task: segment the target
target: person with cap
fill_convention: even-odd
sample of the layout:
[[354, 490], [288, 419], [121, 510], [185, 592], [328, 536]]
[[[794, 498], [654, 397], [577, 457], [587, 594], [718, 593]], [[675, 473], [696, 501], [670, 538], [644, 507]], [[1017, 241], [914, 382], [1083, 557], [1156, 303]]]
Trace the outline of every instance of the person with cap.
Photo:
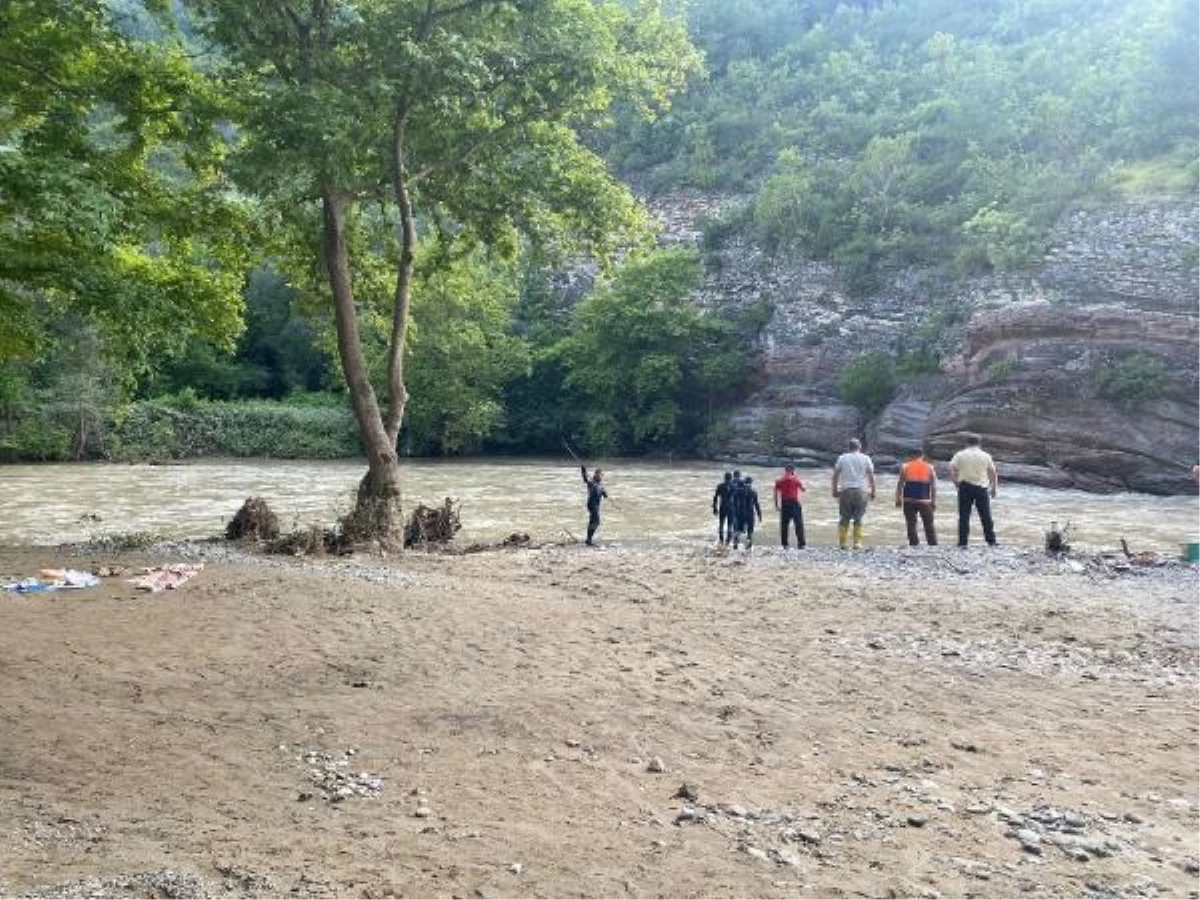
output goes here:
[[731, 540], [733, 531], [733, 517], [731, 507], [731, 492], [733, 476], [730, 472], [725, 472], [723, 481], [719, 482], [714, 493], [712, 503], [714, 516], [718, 516], [718, 544], [722, 546], [726, 544]]
[[933, 467], [925, 458], [922, 450], [918, 448], [910, 452], [907, 460], [900, 468], [895, 497], [896, 508], [902, 508], [906, 524], [908, 542], [910, 546], [916, 546], [920, 543], [916, 525], [918, 516], [922, 523], [927, 546], [937, 546], [937, 540], [934, 522], [934, 514], [936, 507], [936, 474]]
[[589, 516], [585, 545], [594, 546], [593, 538], [600, 524], [600, 508], [602, 499], [606, 499], [608, 496], [602, 484], [603, 472], [599, 467], [595, 469], [593, 475], [589, 478], [586, 467], [581, 464], [580, 468], [583, 481], [587, 490], [586, 506]]
[[781, 544], [786, 549], [789, 545], [789, 524], [794, 523], [798, 548], [804, 548], [806, 544], [801, 501], [801, 494], [807, 490], [803, 482], [795, 473], [795, 466], [787, 464], [783, 475], [775, 483], [773, 496], [775, 509], [780, 512]]
[[989, 500], [997, 496], [998, 478], [993, 459], [981, 446], [981, 437], [971, 434], [966, 437], [967, 446], [954, 454], [950, 461], [950, 473], [958, 492], [958, 547], [968, 547], [971, 511], [973, 507], [977, 510], [987, 544], [994, 547], [996, 539]]
[[877, 492], [872, 459], [861, 450], [861, 443], [856, 437], [849, 440], [849, 450], [839, 456], [835, 464], [832, 481], [832, 496], [839, 501], [839, 516], [838, 539], [840, 548], [846, 549], [851, 523], [853, 527], [853, 549], [863, 549], [863, 521], [869, 500], [873, 501]]

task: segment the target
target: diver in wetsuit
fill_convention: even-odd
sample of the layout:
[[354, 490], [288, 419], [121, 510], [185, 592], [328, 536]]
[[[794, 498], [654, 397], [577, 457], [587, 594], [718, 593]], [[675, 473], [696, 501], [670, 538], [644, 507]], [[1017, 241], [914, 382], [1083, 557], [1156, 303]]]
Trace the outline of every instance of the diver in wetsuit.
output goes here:
[[731, 509], [731, 486], [733, 477], [730, 472], [725, 472], [723, 481], [718, 484], [713, 496], [713, 514], [718, 516], [718, 543], [725, 546], [733, 536], [733, 519]]
[[587, 499], [586, 504], [589, 515], [586, 544], [590, 546], [594, 546], [593, 537], [600, 524], [600, 502], [608, 496], [602, 484], [603, 472], [598, 468], [594, 470], [593, 476], [589, 478], [586, 467], [581, 464], [580, 469], [583, 480], [587, 488]]
[[746, 548], [750, 549], [752, 545], [756, 514], [758, 523], [762, 521], [762, 513], [757, 492], [753, 485], [753, 478], [747, 475], [740, 483], [738, 488], [734, 493], [734, 517], [735, 521], [734, 548], [737, 549], [740, 536], [744, 531], [746, 537]]

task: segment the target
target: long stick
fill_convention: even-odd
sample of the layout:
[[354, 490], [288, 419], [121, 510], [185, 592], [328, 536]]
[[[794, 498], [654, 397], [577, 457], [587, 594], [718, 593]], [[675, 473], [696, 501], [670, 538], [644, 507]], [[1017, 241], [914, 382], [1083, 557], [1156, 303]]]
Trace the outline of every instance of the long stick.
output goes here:
[[[564, 447], [570, 455], [579, 465], [584, 466], [583, 462], [577, 454], [572, 449], [565, 437], [562, 437], [562, 442]], [[620, 505], [612, 498], [608, 496], [609, 503], [612, 504], [614, 508], [621, 509]]]

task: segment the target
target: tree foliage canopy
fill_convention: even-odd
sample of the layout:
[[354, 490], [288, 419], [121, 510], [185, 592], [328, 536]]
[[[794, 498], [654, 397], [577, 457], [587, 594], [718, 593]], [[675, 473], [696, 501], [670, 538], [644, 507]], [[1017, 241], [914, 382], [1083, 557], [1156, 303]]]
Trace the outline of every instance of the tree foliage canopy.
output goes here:
[[11, 0], [0, 5], [0, 358], [34, 354], [51, 321], [69, 314], [79, 314], [101, 329], [104, 350], [130, 375], [148, 368], [154, 356], [180, 347], [193, 332], [228, 347], [240, 329], [241, 289], [247, 249], [245, 207], [222, 187], [218, 166], [225, 147], [214, 125], [222, 110], [219, 97], [176, 42], [143, 42], [127, 36], [102, 0]]

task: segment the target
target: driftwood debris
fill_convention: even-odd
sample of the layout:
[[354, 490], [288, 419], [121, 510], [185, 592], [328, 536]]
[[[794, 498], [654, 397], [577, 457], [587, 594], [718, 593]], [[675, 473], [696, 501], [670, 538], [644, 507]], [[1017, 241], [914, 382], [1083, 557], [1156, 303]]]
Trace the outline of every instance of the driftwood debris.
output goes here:
[[276, 540], [280, 533], [278, 517], [269, 507], [265, 499], [258, 497], [252, 497], [247, 499], [231, 521], [226, 526], [226, 538], [230, 540]]
[[437, 543], [442, 544], [449, 542], [461, 527], [459, 504], [448, 496], [441, 507], [428, 507], [420, 503], [413, 512], [405, 528], [404, 547], [411, 547], [423, 544]]
[[344, 555], [352, 551], [341, 532], [313, 525], [305, 529], [298, 530], [267, 543], [266, 549], [267, 553], [299, 556]]

